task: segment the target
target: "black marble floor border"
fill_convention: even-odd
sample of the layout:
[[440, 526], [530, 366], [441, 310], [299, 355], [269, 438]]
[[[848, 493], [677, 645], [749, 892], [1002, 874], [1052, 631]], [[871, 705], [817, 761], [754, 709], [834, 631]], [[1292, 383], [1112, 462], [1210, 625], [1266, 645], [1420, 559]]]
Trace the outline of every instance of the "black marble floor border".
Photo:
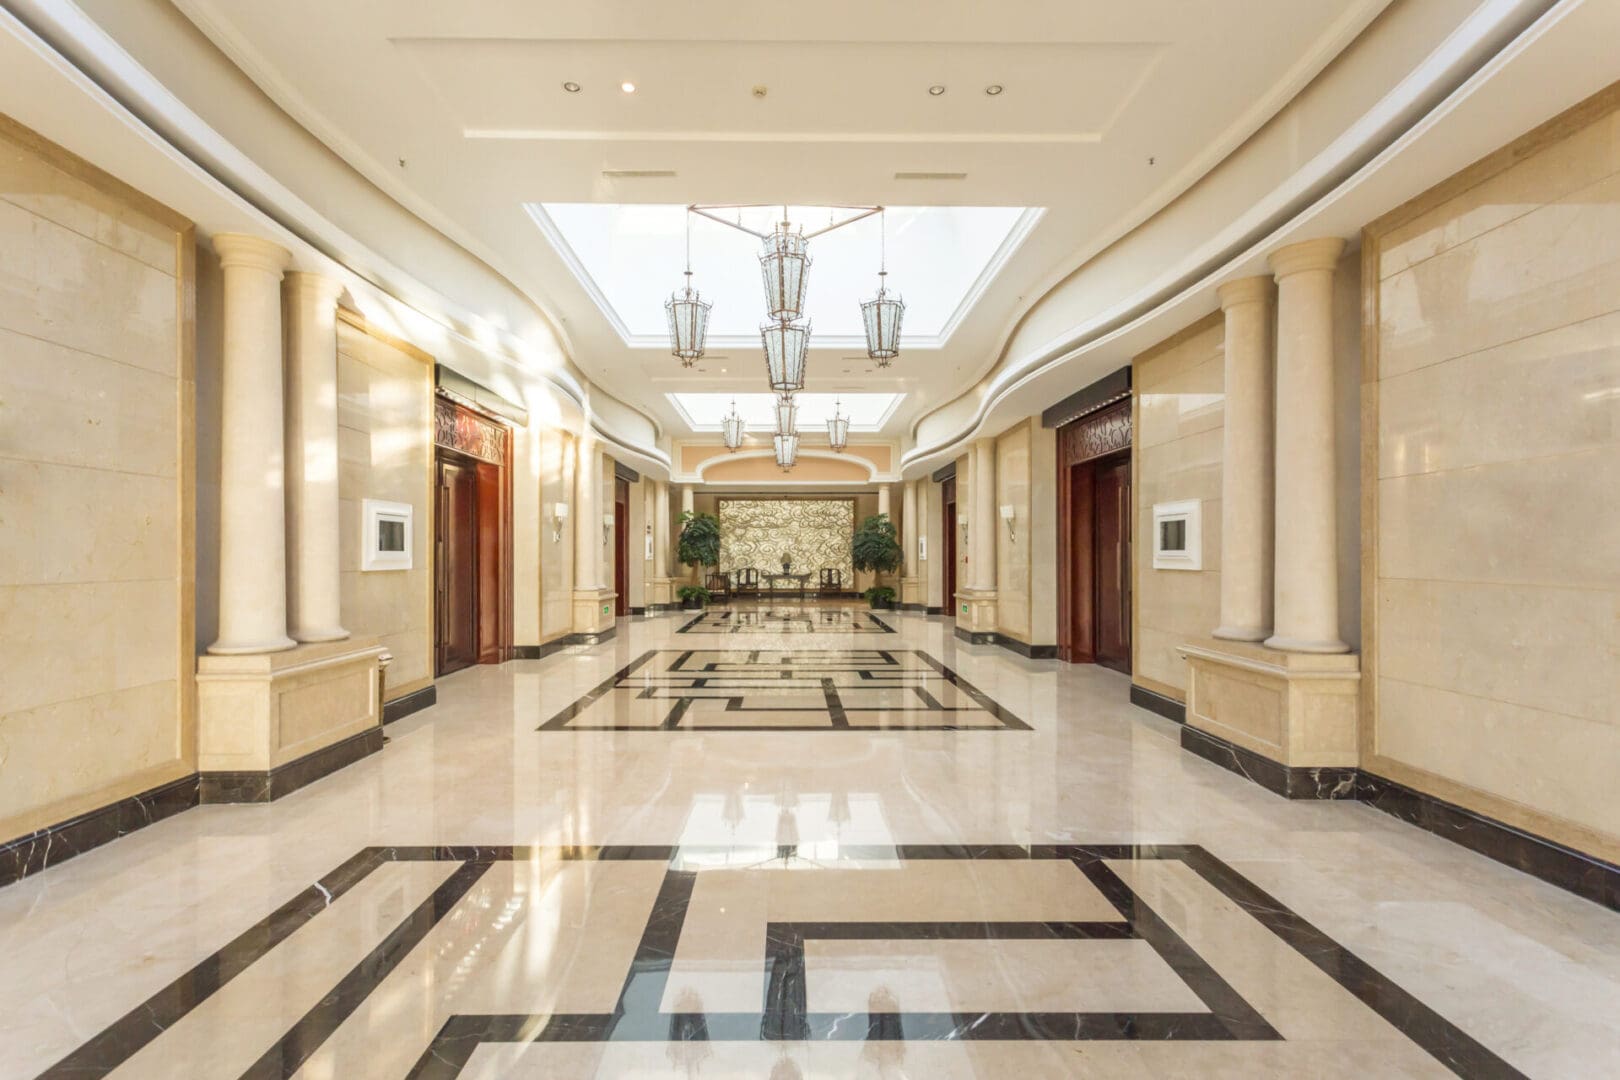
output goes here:
[[[897, 630], [880, 619], [870, 610], [854, 612], [854, 616], [864, 616], [876, 629], [857, 626], [841, 626], [819, 629], [814, 625], [802, 630], [773, 628], [749, 625], [739, 622], [729, 625], [721, 625], [739, 614], [757, 614], [757, 612], [740, 612], [736, 609], [724, 607], [707, 609], [678, 628], [676, 632], [681, 634], [711, 632], [718, 634], [743, 633], [820, 634], [870, 634], [874, 633], [895, 634]], [[804, 621], [813, 623], [817, 608], [805, 608], [803, 616], [784, 616], [780, 622]], [[770, 610], [764, 610], [767, 617], [771, 615]], [[710, 632], [709, 627], [717, 627]]]
[[1178, 723], [1185, 724], [1185, 705], [1171, 698], [1148, 689], [1133, 682], [1129, 688], [1129, 702]]
[[282, 797], [382, 749], [385, 740], [381, 725], [363, 731], [267, 771], [214, 771], [198, 773], [200, 802], [205, 804], [266, 803]]
[[[393, 861], [436, 861], [462, 864], [261, 1057], [243, 1077], [288, 1077], [298, 1070], [452, 909], [495, 861], [650, 860], [665, 862], [666, 871], [613, 1013], [578, 1015], [458, 1015], [446, 1020], [409, 1075], [416, 1080], [455, 1077], [483, 1042], [646, 1040], [656, 1041], [827, 1038], [1277, 1039], [1278, 1033], [1105, 863], [1109, 861], [1164, 859], [1181, 862], [1450, 1070], [1465, 1077], [1518, 1078], [1523, 1074], [1199, 845], [878, 845], [843, 849], [844, 859], [1071, 860], [1121, 914], [1120, 924], [1020, 924], [1008, 934], [1042, 936], [1134, 936], [1148, 942], [1211, 1009], [1210, 1014], [875, 1014], [843, 1030], [798, 1007], [791, 969], [768, 970], [766, 999], [759, 1014], [662, 1013], [658, 1011], [699, 868], [729, 849], [656, 845], [559, 848], [518, 846], [398, 846], [364, 848], [41, 1074], [39, 1080], [107, 1076], [381, 866]], [[996, 933], [981, 924], [884, 924], [881, 933], [925, 937]], [[865, 933], [864, 924], [814, 924], [815, 933]], [[767, 955], [792, 958], [791, 944], [773, 937]], [[797, 857], [790, 844], [781, 857]]]
[[10, 884], [197, 805], [199, 800], [198, 776], [192, 774], [89, 811], [62, 822], [45, 827], [0, 845], [0, 887]]
[[437, 685], [432, 684], [384, 703], [382, 711], [382, 724], [389, 724], [436, 704], [437, 698]]

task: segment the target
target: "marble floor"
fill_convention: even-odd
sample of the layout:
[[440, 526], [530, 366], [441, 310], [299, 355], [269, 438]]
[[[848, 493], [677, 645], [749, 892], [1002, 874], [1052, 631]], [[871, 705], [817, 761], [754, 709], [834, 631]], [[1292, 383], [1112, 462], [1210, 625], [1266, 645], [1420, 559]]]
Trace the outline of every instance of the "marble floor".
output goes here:
[[1620, 1076], [1620, 916], [1356, 803], [1289, 802], [1180, 749], [1174, 724], [1127, 704], [1124, 676], [957, 642], [942, 619], [811, 605], [742, 606], [628, 621], [610, 642], [446, 677], [436, 706], [389, 726], [384, 751], [270, 805], [198, 807], [0, 890], [0, 1077], [412, 1077], [1363, 1077]]

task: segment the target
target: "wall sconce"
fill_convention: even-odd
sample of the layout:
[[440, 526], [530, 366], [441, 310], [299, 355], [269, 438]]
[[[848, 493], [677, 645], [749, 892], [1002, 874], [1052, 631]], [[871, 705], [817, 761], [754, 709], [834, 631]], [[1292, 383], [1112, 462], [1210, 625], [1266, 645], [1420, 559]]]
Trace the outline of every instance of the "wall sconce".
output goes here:
[[1008, 526], [1010, 542], [1016, 543], [1016, 536], [1014, 526], [1016, 511], [1014, 506], [1009, 504], [999, 506], [999, 513], [1000, 517]]
[[563, 527], [569, 515], [569, 504], [561, 502], [554, 504], [552, 508], [553, 543], [561, 543]]
[[969, 515], [964, 512], [958, 514], [958, 524], [961, 530], [964, 549], [968, 544], [968, 529]]
[[603, 517], [603, 541], [604, 547], [610, 543], [613, 533], [615, 525], [615, 515], [611, 512], [604, 512]]

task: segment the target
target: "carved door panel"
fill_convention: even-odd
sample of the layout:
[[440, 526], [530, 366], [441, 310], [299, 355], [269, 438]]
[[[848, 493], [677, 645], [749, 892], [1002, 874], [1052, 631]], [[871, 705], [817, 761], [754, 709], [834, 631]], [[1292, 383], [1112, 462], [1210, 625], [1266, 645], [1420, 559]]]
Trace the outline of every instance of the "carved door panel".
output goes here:
[[435, 559], [438, 619], [436, 672], [440, 676], [479, 662], [478, 633], [478, 479], [475, 467], [441, 459], [438, 464]]

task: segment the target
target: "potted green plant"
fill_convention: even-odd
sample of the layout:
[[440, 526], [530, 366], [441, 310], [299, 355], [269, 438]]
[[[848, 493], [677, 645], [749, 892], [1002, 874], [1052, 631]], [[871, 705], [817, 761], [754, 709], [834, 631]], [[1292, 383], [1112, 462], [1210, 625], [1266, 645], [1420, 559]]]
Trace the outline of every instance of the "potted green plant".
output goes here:
[[720, 527], [718, 517], [705, 512], [682, 511], [678, 519], [681, 526], [677, 544], [678, 559], [685, 565], [691, 567], [712, 567], [718, 564], [720, 556]]
[[[856, 571], [871, 571], [878, 574], [893, 573], [899, 568], [902, 558], [902, 549], [898, 540], [896, 527], [886, 514], [878, 514], [866, 518], [855, 531], [852, 543], [852, 564]], [[867, 590], [866, 597], [873, 608], [880, 606], [873, 594], [882, 591], [887, 594], [884, 606], [892, 606], [894, 591], [886, 586]]]
[[883, 610], [892, 610], [896, 595], [894, 590], [887, 586], [875, 586], [866, 590], [864, 595], [872, 609]]
[[681, 602], [682, 610], [699, 610], [709, 601], [711, 594], [707, 588], [697, 585], [685, 585], [677, 589], [677, 595]]

